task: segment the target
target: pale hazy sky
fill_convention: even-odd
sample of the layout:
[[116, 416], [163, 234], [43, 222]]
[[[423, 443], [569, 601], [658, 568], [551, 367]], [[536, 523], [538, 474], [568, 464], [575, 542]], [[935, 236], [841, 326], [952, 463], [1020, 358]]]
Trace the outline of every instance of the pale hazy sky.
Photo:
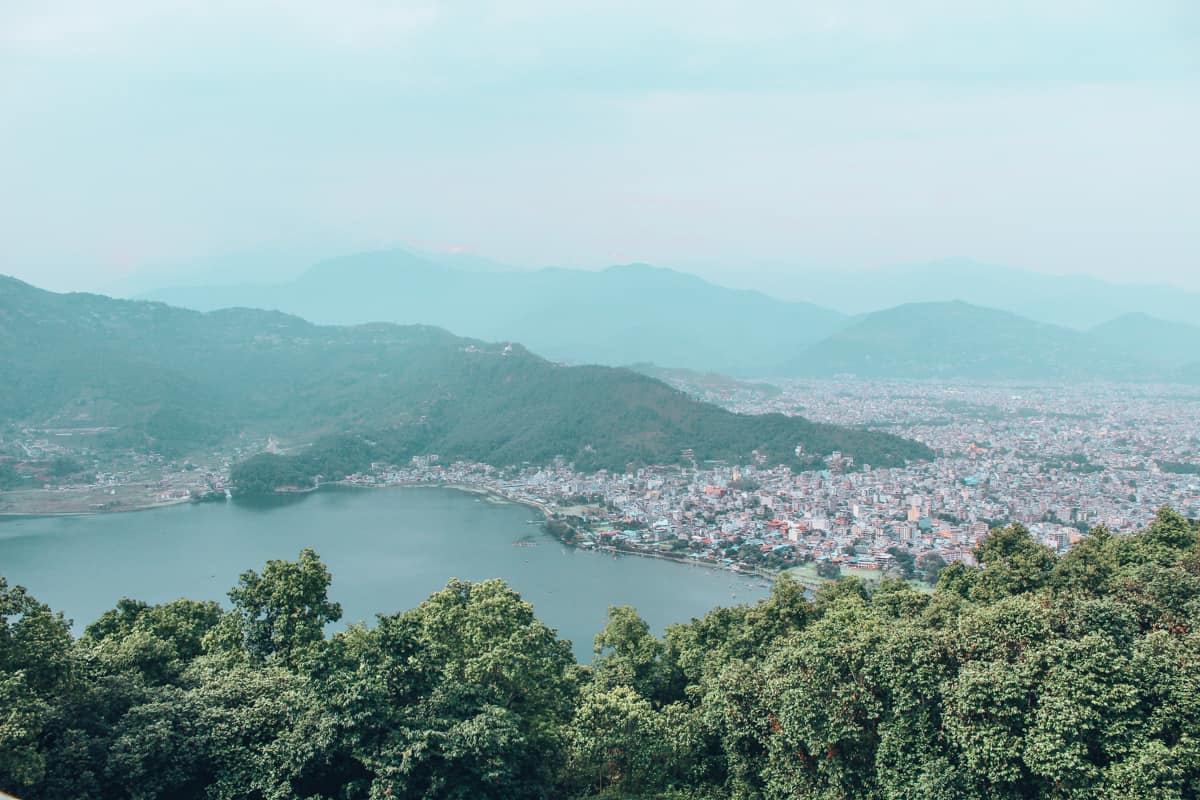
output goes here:
[[1200, 2], [1143, 0], [907, 0], [728, 0], [508, 0], [501, 2], [56, 0], [0, 0], [0, 270], [49, 288], [101, 288], [130, 274], [247, 251], [301, 258], [406, 243], [434, 249], [462, 248], [520, 265], [567, 264], [587, 267], [639, 259], [726, 279], [805, 268], [851, 269], [960, 256], [1048, 271], [1200, 286]]

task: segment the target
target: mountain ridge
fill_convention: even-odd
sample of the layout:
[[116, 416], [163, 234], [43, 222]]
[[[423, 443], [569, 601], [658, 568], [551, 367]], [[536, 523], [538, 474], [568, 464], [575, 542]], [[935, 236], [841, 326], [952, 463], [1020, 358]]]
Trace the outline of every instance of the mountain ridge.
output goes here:
[[1085, 331], [1100, 322], [1131, 312], [1151, 313], [1168, 320], [1187, 323], [1195, 318], [1195, 309], [1200, 303], [1200, 291], [1163, 284], [1119, 283], [1080, 274], [1055, 274], [958, 257], [919, 263], [901, 264], [857, 272], [801, 271], [795, 283], [777, 288], [783, 296], [802, 296], [807, 300], [852, 314], [865, 313], [914, 302], [961, 300], [1006, 311], [1036, 320]]
[[[644, 362], [742, 377], [795, 373], [803, 352], [812, 357], [814, 348], [874, 313], [912, 304], [960, 301], [1091, 336], [1091, 344], [1067, 346], [1062, 330], [1045, 331], [1061, 348], [1078, 349], [1079, 364], [1099, 364], [1096, 379], [1169, 378], [1189, 362], [1191, 335], [1182, 335], [1200, 294], [1158, 285], [1120, 285], [1085, 276], [1046, 274], [959, 258], [853, 274], [816, 273], [803, 275], [805, 295], [824, 304], [782, 299], [757, 289], [720, 286], [693, 274], [640, 262], [614, 265], [597, 271], [557, 267], [515, 272], [488, 260], [480, 269], [463, 268], [455, 259], [400, 249], [358, 253], [321, 261], [294, 280], [285, 283], [161, 290], [146, 296], [201, 310], [238, 306], [280, 309], [326, 324], [355, 324], [371, 321], [432, 324], [483, 340], [519, 340], [546, 357], [564, 362], [618, 365]], [[1087, 377], [1086, 370], [1031, 368], [1028, 363], [1018, 374]], [[1144, 322], [1151, 313], [1162, 323]], [[849, 315], [828, 306], [851, 309]]]
[[524, 272], [464, 272], [401, 250], [359, 254], [321, 262], [293, 281], [283, 284], [162, 290], [145, 297], [203, 311], [221, 307], [242, 306], [283, 310], [323, 324], [355, 324], [370, 321], [434, 324], [477, 339], [520, 341], [548, 358], [575, 363], [623, 364], [646, 360], [694, 369], [753, 372], [780, 361], [790, 352], [825, 337], [846, 321], [841, 313], [811, 304], [779, 300], [756, 290], [722, 287], [688, 273], [642, 264], [619, 265], [596, 271], [555, 268]]
[[810, 346], [780, 367], [780, 375], [825, 376], [848, 374], [864, 377], [1072, 380], [1087, 379], [1135, 380], [1157, 375], [1161, 370], [1125, 348], [1117, 348], [1089, 334], [1025, 318], [1017, 314], [960, 301], [908, 303], [866, 315], [826, 339]]
[[1141, 357], [1166, 369], [1182, 367], [1200, 357], [1200, 326], [1160, 318], [1144, 312], [1129, 312], [1099, 324], [1088, 331], [1092, 338]]
[[39, 425], [111, 425], [120, 428], [115, 444], [181, 451], [226, 441], [247, 431], [304, 438], [360, 434], [378, 443], [370, 457], [405, 459], [410, 455], [435, 452], [450, 460], [474, 460], [505, 466], [566, 456], [582, 469], [622, 469], [629, 463], [673, 463], [689, 448], [701, 459], [749, 459], [756, 449], [776, 462], [801, 466], [837, 449], [879, 467], [932, 456], [927, 447], [891, 435], [815, 423], [799, 417], [738, 415], [695, 400], [657, 380], [620, 367], [557, 365], [512, 342], [491, 343], [457, 336], [433, 326], [375, 323], [345, 327], [316, 325], [282, 312], [243, 309], [197, 312], [150, 301], [117, 300], [99, 295], [50, 293], [13, 280], [0, 283], [0, 365], [13, 379], [0, 404], [0, 417]]

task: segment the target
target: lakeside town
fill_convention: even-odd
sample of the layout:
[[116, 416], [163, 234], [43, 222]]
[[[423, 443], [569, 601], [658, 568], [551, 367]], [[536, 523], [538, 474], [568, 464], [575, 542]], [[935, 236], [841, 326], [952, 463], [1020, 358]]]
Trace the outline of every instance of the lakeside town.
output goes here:
[[[697, 462], [690, 450], [680, 453], [680, 464], [643, 467], [626, 472], [579, 473], [562, 457], [549, 466], [501, 469], [481, 463], [443, 463], [436, 454], [419, 455], [404, 465], [380, 464], [338, 482], [359, 486], [452, 485], [539, 507], [558, 525], [557, 534], [585, 548], [612, 548], [693, 560], [748, 572], [794, 568], [802, 578], [842, 574], [932, 576], [943, 563], [970, 562], [972, 549], [991, 527], [1019, 521], [1046, 545], [1062, 553], [1095, 525], [1126, 533], [1146, 525], [1158, 507], [1168, 505], [1191, 517], [1200, 516], [1200, 396], [1183, 388], [1113, 384], [1070, 386], [941, 384], [905, 381], [807, 381], [768, 386], [686, 374], [671, 381], [684, 391], [738, 412], [801, 414], [815, 421], [870, 427], [919, 440], [940, 454], [932, 461], [883, 470], [834, 452], [818, 470], [795, 472], [784, 466]], [[15, 465], [64, 459], [104, 466], [66, 483], [43, 474], [41, 488], [0, 493], [0, 512], [107, 511], [226, 496], [230, 466], [251, 454], [280, 447], [273, 439], [246, 441], [222, 451], [175, 462], [153, 454], [124, 453], [105, 461], [85, 445], [88, 432], [10, 431], [0, 446]]]

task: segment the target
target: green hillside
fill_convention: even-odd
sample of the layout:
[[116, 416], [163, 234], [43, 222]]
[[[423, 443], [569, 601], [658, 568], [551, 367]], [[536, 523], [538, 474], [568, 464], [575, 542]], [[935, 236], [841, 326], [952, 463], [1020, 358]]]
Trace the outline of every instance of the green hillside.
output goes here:
[[730, 394], [740, 391], [748, 391], [770, 396], [777, 396], [783, 393], [781, 389], [768, 383], [739, 380], [720, 373], [699, 371], [665, 366], [642, 362], [626, 365], [632, 370], [673, 385], [688, 385], [713, 394]]
[[866, 313], [902, 304], [959, 300], [979, 306], [1000, 309], [1038, 321], [1081, 331], [1090, 329], [1099, 322], [1133, 312], [1149, 312], [1165, 320], [1194, 324], [1200, 292], [1166, 284], [1112, 282], [1083, 274], [1056, 274], [960, 258], [950, 258], [922, 263], [899, 264], [859, 271], [839, 270], [797, 270], [779, 288], [818, 304], [853, 313]]
[[1186, 365], [1200, 357], [1200, 326], [1160, 319], [1145, 313], [1128, 313], [1096, 326], [1089, 331], [1089, 338], [1110, 348], [1116, 352], [1126, 352], [1151, 364], [1169, 369]]
[[516, 346], [463, 339], [436, 328], [382, 324], [325, 328], [282, 313], [237, 309], [202, 314], [151, 302], [123, 301], [92, 295], [48, 293], [8, 278], [0, 284], [0, 364], [11, 378], [0, 405], [2, 417], [43, 426], [119, 426], [118, 441], [177, 451], [227, 439], [242, 432], [273, 433], [302, 441], [356, 433], [368, 444], [347, 445], [347, 439], [323, 440], [317, 451], [339, 461], [315, 464], [316, 472], [343, 464], [347, 447], [362, 458], [402, 459], [414, 453], [434, 452], [446, 459], [475, 459], [502, 466], [566, 456], [582, 468], [623, 468], [629, 463], [673, 463], [687, 447], [703, 458], [747, 460], [755, 449], [777, 462], [798, 463], [794, 451], [799, 444], [811, 458], [839, 449], [868, 464], [887, 465], [931, 456], [929, 449], [898, 437], [778, 416], [740, 416], [693, 400], [656, 380], [622, 368], [559, 366]]
[[957, 302], [908, 304], [870, 314], [804, 350], [781, 368], [781, 374], [815, 376], [850, 374], [862, 377], [1003, 379], [1137, 379], [1155, 376], [1158, 367], [1083, 333], [1033, 321], [1015, 314]]

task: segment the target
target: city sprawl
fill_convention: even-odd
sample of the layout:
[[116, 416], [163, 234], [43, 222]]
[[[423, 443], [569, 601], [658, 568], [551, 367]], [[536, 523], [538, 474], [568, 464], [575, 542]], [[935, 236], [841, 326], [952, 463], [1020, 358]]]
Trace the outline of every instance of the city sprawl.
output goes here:
[[[936, 562], [972, 561], [972, 550], [991, 527], [1018, 521], [1060, 553], [1095, 525], [1126, 533], [1146, 526], [1160, 506], [1171, 506], [1194, 518], [1200, 513], [1200, 394], [1182, 387], [1093, 384], [1079, 386], [958, 384], [915, 382], [804, 381], [770, 386], [683, 373], [671, 380], [681, 390], [740, 413], [801, 414], [815, 421], [863, 426], [919, 440], [937, 451], [936, 459], [883, 470], [836, 453], [824, 460], [822, 469], [800, 472], [762, 460], [741, 464], [697, 461], [689, 450], [681, 453], [678, 464], [584, 473], [560, 457], [550, 466], [501, 469], [484, 463], [446, 463], [435, 454], [418, 455], [405, 465], [377, 464], [369, 471], [323, 479], [359, 486], [454, 485], [537, 506], [559, 524], [554, 530], [582, 547], [652, 554], [745, 570], [826, 565], [870, 574], [896, 570], [898, 553], [910, 566], [933, 554]], [[7, 438], [11, 455], [72, 458], [95, 467], [95, 480], [65, 482], [33, 475], [38, 488], [9, 494], [5, 509], [114, 510], [225, 495], [232, 463], [260, 449], [276, 450], [278, 443], [243, 441], [236, 447], [183, 461], [135, 455], [100, 457], [86, 447], [87, 433], [23, 431]]]
[[816, 421], [868, 426], [920, 440], [940, 453], [935, 461], [881, 470], [834, 455], [823, 470], [794, 473], [787, 468], [750, 464], [703, 464], [639, 469], [625, 474], [578, 474], [561, 462], [553, 468], [501, 472], [480, 464], [443, 465], [424, 457], [403, 469], [388, 469], [351, 479], [361, 484], [444, 482], [472, 486], [555, 510], [576, 506], [581, 541], [590, 546], [661, 551], [730, 566], [783, 566], [794, 562], [833, 561], [848, 569], [887, 570], [898, 546], [916, 557], [935, 552], [947, 562], [971, 560], [971, 551], [991, 527], [1016, 521], [1025, 525], [1043, 542], [1062, 552], [1093, 526], [1102, 525], [1118, 533], [1143, 528], [1165, 504], [1197, 517], [1200, 497], [1200, 460], [1199, 395], [1184, 388], [1101, 384], [1072, 387], [837, 381], [793, 383], [775, 387], [697, 379], [675, 381], [679, 388], [741, 413], [800, 413]]

